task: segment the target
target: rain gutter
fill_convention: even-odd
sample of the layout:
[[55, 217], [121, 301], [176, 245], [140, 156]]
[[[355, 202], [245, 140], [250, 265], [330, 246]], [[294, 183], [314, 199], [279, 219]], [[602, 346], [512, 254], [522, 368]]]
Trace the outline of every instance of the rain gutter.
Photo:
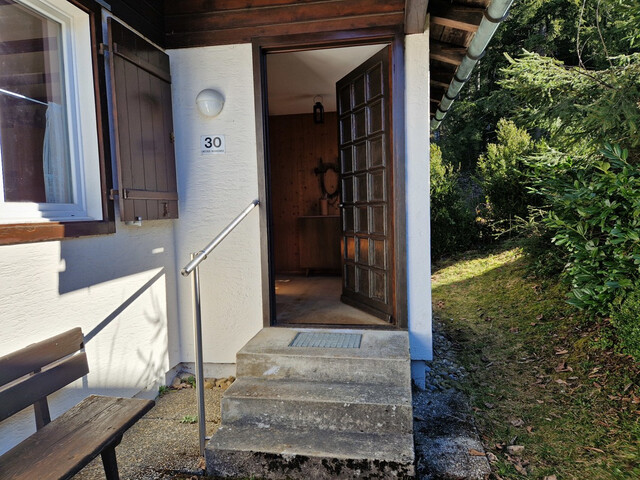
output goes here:
[[465, 55], [437, 109], [434, 117], [431, 121], [431, 131], [437, 130], [463, 87], [470, 78], [473, 70], [476, 65], [486, 52], [487, 47], [494, 35], [499, 25], [507, 18], [509, 10], [513, 0], [493, 0], [485, 12], [481, 22]]

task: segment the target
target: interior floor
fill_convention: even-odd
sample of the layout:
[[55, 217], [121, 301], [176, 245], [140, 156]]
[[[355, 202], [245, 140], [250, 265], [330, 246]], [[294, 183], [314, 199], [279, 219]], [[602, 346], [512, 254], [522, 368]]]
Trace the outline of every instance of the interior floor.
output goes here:
[[383, 320], [341, 302], [342, 281], [340, 276], [313, 276], [307, 277], [300, 275], [276, 275], [276, 320], [278, 325], [310, 324], [317, 325], [347, 325], [362, 326], [366, 325], [387, 326], [390, 325]]

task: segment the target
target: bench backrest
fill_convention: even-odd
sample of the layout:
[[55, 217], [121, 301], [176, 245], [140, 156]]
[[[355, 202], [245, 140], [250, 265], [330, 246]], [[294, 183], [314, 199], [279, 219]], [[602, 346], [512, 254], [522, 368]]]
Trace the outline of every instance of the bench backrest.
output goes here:
[[89, 370], [86, 355], [82, 350], [84, 346], [81, 328], [75, 328], [64, 333], [29, 346], [0, 358], [0, 421], [33, 404], [35, 408], [37, 429], [50, 422], [50, 418], [46, 396], [56, 391], [87, 374]]

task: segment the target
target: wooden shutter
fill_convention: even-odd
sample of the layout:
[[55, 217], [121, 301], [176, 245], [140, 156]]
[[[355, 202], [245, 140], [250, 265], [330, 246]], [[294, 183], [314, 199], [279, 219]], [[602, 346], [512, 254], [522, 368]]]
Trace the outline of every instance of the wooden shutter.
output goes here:
[[169, 58], [166, 54], [110, 17], [109, 22], [109, 52], [114, 114], [120, 216], [123, 221], [166, 219], [178, 218], [177, 192], [173, 138], [173, 128]]

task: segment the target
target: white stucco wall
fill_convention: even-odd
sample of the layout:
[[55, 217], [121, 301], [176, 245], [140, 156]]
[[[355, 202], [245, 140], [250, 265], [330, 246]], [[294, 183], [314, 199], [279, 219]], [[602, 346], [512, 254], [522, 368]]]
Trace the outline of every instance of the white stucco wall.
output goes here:
[[[156, 394], [158, 386], [165, 381], [165, 373], [179, 361], [179, 347], [172, 222], [146, 222], [142, 228], [124, 226], [118, 221], [115, 235], [21, 245], [0, 246], [0, 356], [67, 330], [79, 326], [87, 337], [86, 348], [90, 371], [89, 375], [50, 398], [52, 414], [56, 416], [92, 393], [125, 396], [132, 396], [145, 389], [152, 399]], [[31, 408], [0, 424], [0, 453], [5, 451], [36, 430]]]
[[406, 81], [405, 90], [406, 112], [406, 198], [407, 220], [407, 286], [410, 344], [412, 363], [412, 375], [418, 385], [424, 386], [424, 361], [432, 359], [432, 327], [430, 243], [429, 162], [429, 37], [428, 32], [405, 36], [405, 55]]
[[[170, 50], [177, 166], [180, 203], [180, 218], [176, 224], [176, 263], [185, 264], [189, 259], [189, 254], [201, 249], [253, 200], [258, 198], [258, 166], [256, 140], [252, 55], [251, 44]], [[254, 210], [209, 257], [201, 266], [203, 342], [203, 362], [210, 364], [234, 364], [236, 352], [263, 326], [259, 219], [258, 210]], [[194, 362], [191, 290], [191, 279], [179, 277], [182, 362]], [[217, 89], [225, 98], [225, 105], [219, 116], [209, 119], [198, 112], [195, 102], [196, 95], [205, 88]], [[200, 155], [200, 135], [224, 134], [226, 142], [226, 154]]]
[[[258, 166], [255, 123], [252, 47], [248, 44], [167, 51], [171, 59], [174, 122], [180, 217], [177, 221], [144, 222], [142, 227], [129, 227], [117, 221], [117, 233], [113, 235], [64, 241], [0, 247], [0, 356], [78, 325], [89, 337], [86, 346], [91, 374], [52, 398], [52, 414], [57, 415], [91, 393], [131, 396], [146, 388], [152, 397], [170, 369], [181, 362], [194, 362], [192, 318], [191, 281], [175, 273], [189, 260], [189, 254], [202, 248], [258, 195]], [[407, 247], [409, 326], [412, 358], [424, 373], [424, 361], [431, 358], [431, 322], [428, 177], [429, 119], [428, 34], [406, 37], [406, 155]], [[258, 210], [254, 210], [201, 266], [204, 351], [204, 361], [212, 366], [235, 363], [235, 354], [263, 325], [262, 285]], [[35, 430], [32, 412], [27, 410], [0, 425], [0, 454]], [[227, 100], [220, 116], [213, 118], [202, 117], [195, 105], [196, 95], [204, 88], [218, 89]], [[225, 134], [226, 153], [214, 155], [200, 155], [200, 135]]]

